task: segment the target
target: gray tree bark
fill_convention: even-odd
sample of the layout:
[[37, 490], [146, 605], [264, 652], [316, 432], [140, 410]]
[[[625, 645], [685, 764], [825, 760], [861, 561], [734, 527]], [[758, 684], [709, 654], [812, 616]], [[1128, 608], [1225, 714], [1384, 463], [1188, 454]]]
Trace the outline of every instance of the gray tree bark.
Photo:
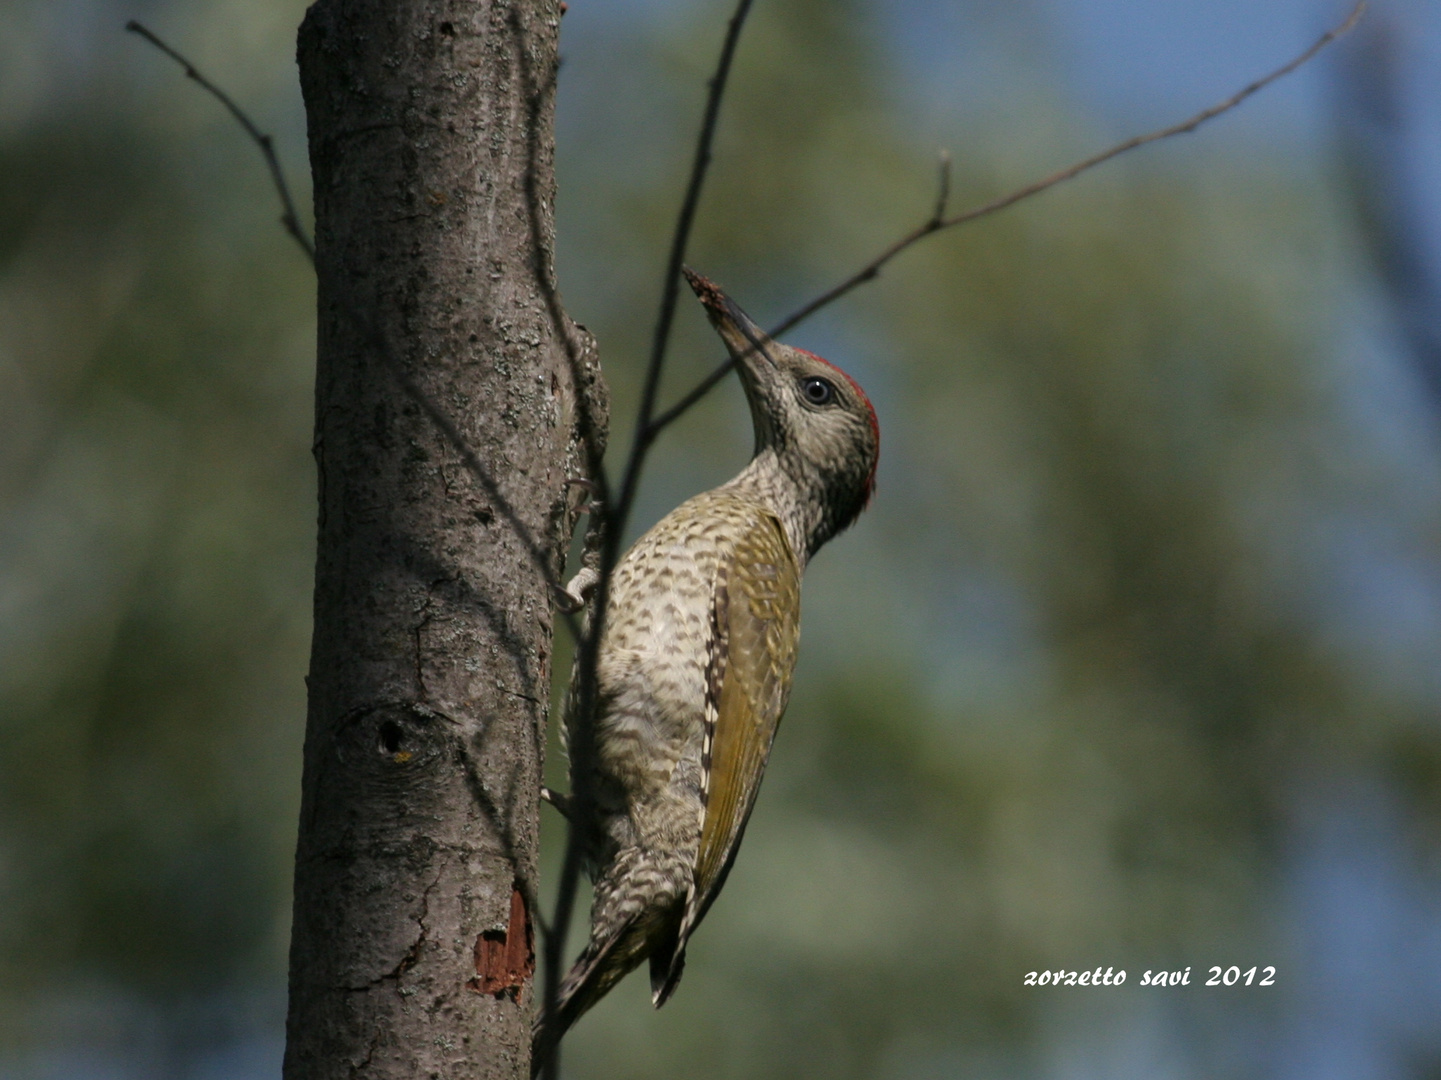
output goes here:
[[285, 1078], [528, 1077], [540, 772], [549, 699], [552, 628], [550, 581], [558, 578], [580, 491], [565, 481], [587, 473], [586, 433], [604, 431], [604, 391], [589, 340], [560, 311], [552, 283], [552, 107], [560, 11], [554, 0], [318, 0], [301, 25], [298, 54], [314, 180], [319, 297], [315, 451], [320, 483], [314, 626], [292, 937]]

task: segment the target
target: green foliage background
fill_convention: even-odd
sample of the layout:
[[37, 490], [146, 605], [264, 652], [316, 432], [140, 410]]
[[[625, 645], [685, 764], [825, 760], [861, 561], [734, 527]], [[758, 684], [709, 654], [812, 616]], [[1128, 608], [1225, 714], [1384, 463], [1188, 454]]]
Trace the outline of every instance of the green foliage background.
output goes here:
[[[1385, 807], [1399, 875], [1433, 896], [1441, 789], [1434, 632], [1373, 633], [1347, 593], [1398, 568], [1434, 582], [1438, 552], [1436, 445], [1418, 405], [1382, 433], [1355, 401], [1377, 377], [1363, 339], [1365, 275], [1329, 173], [1221, 124], [1187, 144], [1161, 147], [910, 253], [867, 289], [792, 335], [852, 371], [876, 400], [884, 433], [880, 496], [808, 572], [803, 655], [792, 706], [738, 867], [693, 947], [684, 988], [662, 1013], [650, 1011], [640, 981], [625, 984], [577, 1028], [566, 1061], [575, 1077], [1271, 1075], [1328, 974], [1308, 935], [1306, 840], [1337, 806]], [[309, 269], [279, 227], [260, 161], [216, 107], [120, 26], [143, 16], [273, 129], [303, 191], [303, 116], [290, 55], [300, 2], [64, 6], [9, 0], [0, 74], [0, 855], [0, 1072], [21, 1076], [261, 1076], [276, 1070], [303, 712], [314, 513], [309, 441], [314, 289]], [[954, 206], [999, 194], [1108, 140], [1023, 51], [996, 96], [937, 113], [915, 108], [876, 27], [883, 5], [779, 0], [760, 4], [744, 43], [690, 260], [768, 322], [832, 282], [930, 209], [938, 140], [955, 152]], [[559, 134], [561, 281], [569, 308], [600, 339], [622, 448], [693, 127], [726, 6], [711, 2], [606, 13], [576, 0], [565, 27]], [[750, 428], [729, 383], [663, 440], [648, 471], [641, 525], [744, 463]], [[1277, 964], [1275, 991], [1148, 992], [1136, 985], [1144, 968]], [[702, 317], [686, 311], [666, 387], [677, 395], [720, 355]], [[1027, 970], [1125, 967], [1127, 988], [1083, 993], [1023, 988]], [[1417, 1061], [1441, 1051], [1425, 1031], [1410, 1034]]]

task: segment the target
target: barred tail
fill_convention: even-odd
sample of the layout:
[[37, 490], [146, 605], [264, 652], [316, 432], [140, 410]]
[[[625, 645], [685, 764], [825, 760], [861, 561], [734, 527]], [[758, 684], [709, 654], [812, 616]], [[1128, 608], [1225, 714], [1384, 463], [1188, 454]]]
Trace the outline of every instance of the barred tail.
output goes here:
[[633, 946], [629, 949], [620, 948], [632, 929], [633, 918], [620, 926], [615, 933], [600, 941], [592, 939], [560, 984], [555, 1009], [539, 1013], [533, 1023], [531, 1073], [533, 1078], [537, 1076], [561, 1039], [575, 1022], [622, 978], [637, 966], [643, 957]]
[[680, 977], [675, 952], [684, 947], [677, 935], [691, 872], [688, 857], [673, 852], [631, 847], [619, 851], [597, 883], [592, 909], [590, 941], [561, 983], [554, 1008], [541, 1013], [534, 1022], [532, 1040], [532, 1076], [537, 1075], [569, 1028], [614, 986], [648, 957], [652, 958], [652, 990], [658, 1008]]

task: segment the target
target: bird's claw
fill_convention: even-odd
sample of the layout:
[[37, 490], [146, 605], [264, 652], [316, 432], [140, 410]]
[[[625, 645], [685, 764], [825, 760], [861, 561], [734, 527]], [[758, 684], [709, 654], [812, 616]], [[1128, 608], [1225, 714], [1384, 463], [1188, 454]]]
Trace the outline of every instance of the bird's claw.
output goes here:
[[559, 593], [558, 602], [567, 612], [573, 614], [583, 609], [589, 602], [599, 579], [598, 571], [591, 567], [583, 567]]
[[549, 803], [554, 807], [565, 817], [569, 820], [571, 816], [571, 810], [570, 797], [551, 788], [543, 785], [540, 790], [540, 796], [541, 800]]
[[597, 484], [588, 478], [580, 477], [572, 477], [565, 481], [566, 486], [580, 487], [589, 495], [589, 499], [576, 508], [577, 513], [595, 516], [600, 514], [603, 509], [603, 501], [600, 497], [600, 490]]

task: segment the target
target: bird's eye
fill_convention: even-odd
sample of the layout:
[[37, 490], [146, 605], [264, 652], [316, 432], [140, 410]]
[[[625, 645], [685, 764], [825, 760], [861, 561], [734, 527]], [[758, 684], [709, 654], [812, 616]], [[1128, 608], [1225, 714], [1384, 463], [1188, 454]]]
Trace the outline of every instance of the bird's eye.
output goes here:
[[824, 378], [816, 377], [810, 377], [801, 380], [801, 390], [805, 399], [809, 404], [817, 406], [827, 405], [834, 400], [835, 388], [833, 384]]

